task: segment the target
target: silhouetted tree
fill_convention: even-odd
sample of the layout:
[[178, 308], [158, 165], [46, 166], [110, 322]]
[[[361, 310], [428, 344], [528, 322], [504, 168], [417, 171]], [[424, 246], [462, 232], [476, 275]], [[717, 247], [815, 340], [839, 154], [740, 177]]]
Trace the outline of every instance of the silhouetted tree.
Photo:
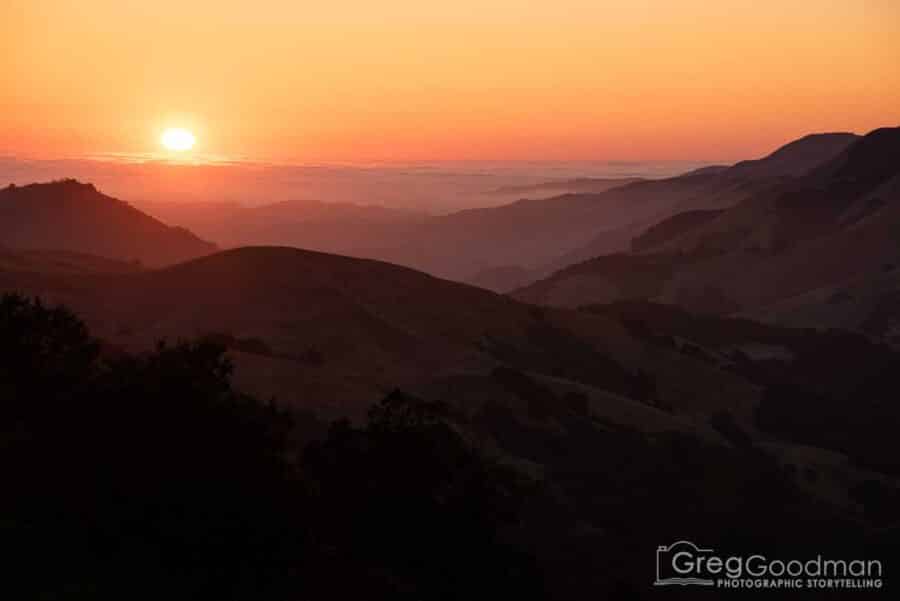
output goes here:
[[313, 491], [312, 506], [317, 515], [315, 537], [334, 552], [333, 563], [352, 569], [355, 578], [344, 583], [342, 598], [413, 599], [451, 599], [503, 597], [536, 598], [542, 590], [524, 556], [505, 545], [499, 535], [503, 527], [514, 524], [518, 511], [517, 501], [525, 484], [513, 472], [488, 461], [468, 443], [448, 419], [449, 407], [394, 392], [371, 410], [365, 427], [355, 427], [345, 420], [333, 425], [326, 440], [308, 447], [302, 465]]
[[307, 599], [472, 599], [489, 592], [535, 593], [529, 563], [501, 543], [500, 528], [514, 522], [519, 481], [474, 450], [448, 419], [446, 407], [394, 393], [374, 408], [365, 428], [339, 421], [305, 453], [300, 470], [291, 458], [298, 456], [298, 435], [321, 431], [306, 414], [298, 431], [290, 414], [231, 389], [231, 367], [222, 347], [208, 341], [162, 344], [145, 354], [105, 353], [74, 314], [17, 296], [3, 296], [0, 300], [0, 457], [4, 491], [0, 498], [4, 555], [18, 560], [5, 571], [3, 592], [11, 598], [282, 600]]
[[96, 598], [170, 598], [259, 599], [280, 598], [291, 585], [292, 561], [302, 543], [302, 530], [293, 518], [283, 447], [288, 417], [232, 391], [227, 378], [231, 369], [220, 348], [206, 344], [162, 345], [146, 355], [105, 359], [82, 323], [65, 309], [50, 309], [15, 295], [0, 298], [0, 404], [2, 408], [2, 466], [8, 494], [3, 496], [4, 537], [23, 565], [11, 575], [21, 577], [18, 598], [55, 598], [63, 594]]

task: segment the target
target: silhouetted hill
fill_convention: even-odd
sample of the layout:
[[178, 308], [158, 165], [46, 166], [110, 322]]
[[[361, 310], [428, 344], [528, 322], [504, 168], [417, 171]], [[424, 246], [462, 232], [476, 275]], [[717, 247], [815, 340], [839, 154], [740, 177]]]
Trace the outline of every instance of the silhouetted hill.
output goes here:
[[686, 232], [714, 219], [722, 214], [725, 210], [698, 210], [679, 213], [648, 228], [640, 235], [634, 238], [631, 243], [632, 251], [642, 251], [652, 248], [675, 238]]
[[[661, 186], [652, 181], [636, 188], [639, 193], [652, 193], [663, 199], [676, 195], [677, 203], [652, 218], [638, 220], [629, 227], [599, 234], [594, 241], [563, 255], [550, 265], [555, 270], [584, 261], [599, 255], [632, 249], [643, 251], [688, 231], [717, 216], [717, 212], [753, 198], [777, 193], [790, 183], [791, 178], [799, 177], [835, 158], [859, 137], [853, 134], [836, 133], [832, 134], [813, 134], [786, 144], [764, 158], [739, 162], [732, 166], [711, 166], [697, 169], [670, 180], [664, 180]], [[628, 208], [623, 207], [623, 213], [627, 214]]]
[[489, 192], [495, 195], [516, 195], [520, 197], [553, 196], [569, 193], [599, 193], [617, 187], [641, 181], [643, 178], [595, 178], [586, 177], [566, 180], [549, 181], [537, 184], [512, 186], [505, 186]]
[[536, 279], [535, 272], [516, 266], [501, 266], [486, 269], [469, 278], [468, 283], [484, 289], [502, 293], [514, 290]]
[[301, 200], [253, 208], [217, 203], [209, 206], [156, 203], [146, 209], [168, 223], [183, 225], [226, 248], [247, 245], [284, 245], [382, 260], [415, 268], [437, 276], [502, 290], [526, 282], [493, 275], [529, 274], [532, 281], [562, 268], [604, 254], [629, 251], [633, 239], [648, 228], [681, 212], [717, 210], [732, 207], [750, 198], [780, 188], [786, 181], [836, 157], [855, 137], [851, 134], [820, 134], [789, 143], [763, 159], [743, 162], [731, 167], [711, 167], [660, 180], [606, 179], [586, 178], [494, 191], [503, 194], [532, 197], [496, 207], [469, 209], [444, 215], [429, 215], [370, 206]]
[[38, 250], [31, 251], [13, 250], [0, 248], [0, 270], [45, 273], [93, 274], [102, 273], [132, 273], [141, 270], [141, 266], [131, 262], [127, 262], [74, 252]]
[[762, 159], [743, 161], [732, 166], [728, 171], [730, 175], [745, 177], [758, 177], [801, 176], [833, 159], [838, 156], [861, 137], [851, 133], [824, 133], [822, 134], [812, 134], [786, 144]]
[[859, 194], [867, 191], [900, 173], [900, 161], [897, 157], [900, 153], [900, 127], [880, 128], [868, 134], [834, 158], [811, 173], [812, 178], [830, 186], [839, 187], [841, 191], [850, 194]]
[[[303, 394], [304, 402], [322, 403], [319, 409], [353, 415], [378, 395], [398, 387], [417, 391], [451, 384], [457, 392], [482, 389], [481, 378], [502, 364], [575, 383], [606, 399], [607, 411], [643, 414], [631, 402], [611, 399], [610, 394], [627, 395], [636, 384], [637, 369], [649, 369], [639, 361], [635, 343], [619, 325], [606, 319], [563, 311], [541, 311], [507, 297], [388, 264], [287, 248], [243, 248], [216, 254], [164, 269], [127, 275], [62, 275], [0, 271], [0, 289], [38, 294], [49, 302], [62, 302], [76, 309], [104, 340], [124, 348], [148, 348], [158, 339], [213, 335], [236, 352], [236, 382], [263, 398], [275, 395], [290, 405]], [[675, 383], [693, 368], [685, 366], [660, 380], [661, 395], [693, 384]], [[695, 377], [694, 403], [714, 402], [715, 393], [705, 390], [705, 377]], [[648, 424], [666, 418], [650, 414]], [[673, 364], [682, 363], [680, 356], [671, 357]]]
[[734, 205], [757, 191], [772, 186], [768, 181], [746, 180], [701, 175], [640, 182], [618, 187], [597, 194], [571, 194], [545, 199], [523, 200], [499, 207], [468, 210], [433, 218], [418, 227], [405, 229], [383, 241], [380, 247], [355, 249], [353, 254], [371, 257], [406, 265], [444, 277], [466, 281], [489, 269], [515, 266], [541, 273], [597, 255], [627, 249], [632, 238], [648, 226], [677, 212], [695, 209], [716, 209]]
[[[852, 281], [880, 281], [883, 272], [900, 263], [900, 249], [896, 234], [900, 225], [900, 163], [896, 158], [900, 135], [899, 129], [879, 129], [861, 138], [835, 158], [801, 178], [791, 178], [708, 219], [697, 220], [689, 213], [662, 224], [671, 235], [638, 250], [658, 257], [624, 254], [592, 260], [562, 271], [516, 293], [523, 300], [568, 306], [639, 298], [673, 303], [697, 310], [725, 313], [742, 312], [793, 319], [800, 323], [811, 323], [801, 318], [802, 301], [792, 302], [791, 298], [826, 298]], [[866, 323], [866, 316], [840, 316], [839, 306], [832, 304], [828, 324]], [[880, 305], [870, 294], [865, 306]], [[869, 291], [879, 288], [863, 285]], [[671, 226], [678, 221], [685, 227]], [[643, 282], [636, 290], [635, 281]]]
[[[789, 143], [762, 159], [741, 162], [733, 166], [702, 168], [674, 178], [636, 182], [597, 193], [572, 193], [544, 200], [527, 200], [491, 209], [471, 210], [436, 219], [429, 233], [411, 232], [405, 245], [416, 247], [384, 251], [379, 257], [458, 279], [477, 282], [456, 265], [464, 261], [470, 274], [478, 274], [496, 267], [520, 266], [539, 276], [599, 255], [629, 250], [633, 240], [649, 227], [681, 212], [719, 210], [731, 207], [759, 195], [774, 193], [786, 184], [784, 180], [800, 176], [836, 157], [859, 137], [852, 134], [814, 134]], [[457, 249], [451, 256], [449, 247]], [[418, 236], [426, 239], [416, 243]]]
[[[269, 420], [250, 404], [224, 418], [208, 399], [231, 398], [232, 391], [221, 383], [220, 357], [191, 346], [164, 347], [136, 360], [125, 358], [126, 372], [112, 371], [98, 406], [130, 428], [109, 428], [92, 400], [83, 431], [79, 404], [58, 403], [70, 418], [42, 414], [46, 404], [32, 405], [26, 429], [11, 429], [5, 439], [23, 449], [43, 448], [31, 434], [57, 428], [69, 439], [96, 432], [61, 463], [84, 470], [83, 453], [120, 451], [99, 464], [116, 469], [102, 481], [128, 487], [62, 487], [86, 502], [84, 515], [97, 516], [91, 495], [109, 489], [109, 510], [128, 518], [120, 523], [140, 540], [164, 527], [160, 549], [196, 549], [195, 540], [219, 554], [224, 540], [282, 552], [279, 521], [293, 514], [325, 546], [326, 570], [360, 566], [367, 581], [395, 590], [396, 584], [446, 582], [459, 564], [443, 551], [440, 565], [417, 563], [416, 552], [442, 540], [468, 540], [487, 508], [506, 511], [503, 499], [517, 500], [516, 519], [504, 527], [504, 544], [533, 554], [553, 599], [582, 600], [585, 590], [615, 599], [624, 589], [642, 598], [651, 589], [646, 550], [690, 532], [698, 541], [736, 553], [860, 551], [865, 544], [891, 543], [900, 470], [895, 445], [898, 354], [859, 335], [793, 330], [748, 322], [697, 317], [667, 307], [594, 307], [584, 311], [545, 309], [385, 263], [284, 248], [241, 248], [162, 269], [130, 274], [50, 274], [0, 270], [0, 290], [16, 289], [67, 303], [83, 315], [110, 352], [153, 349], [156, 339], [201, 337], [225, 345], [235, 362], [235, 386], [303, 416], [303, 410], [356, 418], [356, 424], [339, 423], [300, 460], [308, 486], [313, 504], [300, 506], [261, 466], [273, 466], [268, 439], [247, 436]], [[1, 349], [18, 362], [0, 362], [17, 384], [28, 376], [19, 364], [54, 375], [32, 379], [50, 391], [64, 377], [85, 378], [86, 369], [65, 369], [69, 362], [36, 361], [8, 344]], [[0, 323], [33, 354], [57, 351], [45, 332], [4, 317]], [[465, 563], [470, 571], [506, 555], [483, 541], [476, 548], [456, 547], [485, 560]], [[362, 414], [384, 390], [409, 389], [422, 404], [392, 393], [362, 427]], [[39, 456], [69, 483], [82, 471], [61, 468], [52, 444]], [[133, 503], [122, 506], [120, 491], [141, 484], [144, 469], [154, 476]], [[145, 502], [172, 494], [171, 509], [146, 520]], [[194, 501], [215, 507], [196, 532], [176, 516], [204, 516]], [[274, 503], [258, 531], [246, 512]], [[180, 464], [176, 455], [200, 440], [202, 449]], [[444, 509], [451, 517], [437, 529], [423, 527]], [[240, 443], [217, 461], [218, 449], [236, 434]], [[139, 399], [153, 408], [136, 413], [122, 399]], [[186, 499], [178, 499], [179, 486], [202, 486]], [[219, 530], [233, 516], [240, 516], [238, 530]], [[216, 504], [209, 491], [227, 492], [227, 504]], [[479, 456], [504, 470], [485, 472]], [[35, 531], [17, 524], [17, 541]], [[268, 553], [243, 569], [268, 565]], [[238, 449], [248, 449], [252, 463], [237, 459]], [[83, 534], [83, 519], [64, 522]], [[164, 476], [170, 468], [179, 478], [173, 486]], [[36, 495], [53, 508], [56, 495]]]
[[673, 277], [682, 260], [679, 255], [658, 253], [648, 254], [635, 254], [618, 253], [597, 257], [565, 268], [545, 278], [512, 292], [513, 297], [532, 304], [558, 307], [577, 308], [585, 305], [610, 303], [619, 301], [657, 299], [665, 292], [665, 286]]
[[758, 309], [749, 310], [744, 313], [748, 317], [766, 322], [811, 328], [831, 328], [860, 331], [900, 348], [900, 270], [897, 263], [883, 262], [880, 270], [864, 270], [857, 276], [772, 303]]
[[168, 223], [183, 225], [226, 248], [250, 245], [285, 245], [326, 252], [366, 255], [358, 250], [379, 245], [385, 240], [404, 236], [402, 232], [426, 222], [428, 215], [415, 211], [368, 205], [310, 200], [292, 200], [248, 208], [234, 203], [142, 203], [142, 207], [149, 213]]
[[[12, 572], [29, 594], [161, 598], [453, 599], [545, 596], [557, 600], [652, 598], [652, 549], [686, 537], [728, 555], [783, 557], [885, 557], [897, 547], [900, 464], [897, 439], [900, 353], [860, 333], [792, 328], [702, 313], [751, 313], [773, 319], [896, 331], [900, 251], [900, 179], [895, 159], [896, 130], [878, 130], [807, 175], [736, 176], [732, 168], [480, 211], [466, 211], [413, 224], [389, 216], [381, 230], [367, 216], [359, 227], [387, 237], [414, 260], [452, 270], [481, 259], [492, 278], [517, 277], [513, 255], [547, 265], [564, 242], [569, 257], [603, 245], [621, 250], [570, 266], [508, 297], [387, 263], [283, 247], [240, 248], [146, 270], [73, 252], [0, 251], [0, 290], [41, 296], [42, 303], [0, 297], [0, 436], [5, 482], [15, 494], [1, 496], [5, 533], [28, 568]], [[95, 220], [129, 226], [133, 215], [88, 187], [65, 182]], [[275, 205], [259, 212], [267, 226], [334, 207]], [[60, 301], [78, 312], [99, 342], [67, 311], [45, 308]], [[822, 297], [843, 321], [819, 311]], [[346, 214], [310, 224], [353, 222]], [[322, 417], [350, 418], [324, 429]], [[202, 340], [160, 346], [158, 340]]]
[[721, 173], [727, 170], [732, 166], [728, 165], [710, 165], [708, 166], [702, 167], [686, 172], [681, 176], [709, 175]]
[[4, 451], [0, 459], [7, 493], [1, 499], [5, 548], [17, 550], [4, 583], [4, 593], [17, 598], [87, 597], [94, 600], [137, 599], [264, 601], [347, 599], [383, 600], [462, 599], [472, 590], [489, 591], [494, 599], [512, 591], [517, 599], [541, 599], [544, 583], [528, 550], [502, 532], [517, 526], [527, 481], [517, 473], [484, 454], [458, 431], [445, 404], [421, 401], [396, 392], [373, 404], [364, 427], [355, 427], [342, 420], [329, 425], [308, 414], [293, 414], [234, 390], [230, 380], [231, 368], [222, 348], [207, 340], [159, 346], [148, 352], [108, 356], [82, 323], [67, 310], [10, 295], [0, 295], [0, 438]]
[[102, 194], [92, 185], [70, 180], [23, 186], [10, 186], [0, 191], [0, 245], [15, 249], [65, 251], [89, 254], [124, 261], [139, 261], [148, 265], [161, 265], [174, 263], [213, 252], [215, 246], [198, 238], [190, 232], [181, 228], [167, 226], [119, 200]]
[[776, 431], [790, 439], [845, 452], [860, 463], [900, 475], [900, 462], [892, 453], [897, 446], [893, 439], [900, 422], [900, 409], [884, 400], [893, 396], [896, 385], [892, 371], [900, 366], [900, 354], [857, 334], [836, 330], [820, 332], [812, 329], [783, 328], [742, 319], [725, 319], [713, 316], [693, 314], [671, 306], [640, 302], [621, 302], [585, 308], [590, 312], [617, 317], [636, 335], [660, 347], [677, 348], [743, 376], [768, 389], [755, 413], [758, 427], [765, 431]]

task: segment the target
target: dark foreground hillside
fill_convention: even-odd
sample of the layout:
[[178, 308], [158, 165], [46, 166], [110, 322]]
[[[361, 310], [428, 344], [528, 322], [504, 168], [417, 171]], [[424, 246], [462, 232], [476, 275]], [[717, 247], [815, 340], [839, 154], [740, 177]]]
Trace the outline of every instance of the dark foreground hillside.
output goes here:
[[[501, 365], [488, 375], [498, 399], [476, 404], [422, 399], [398, 391], [375, 403], [364, 421], [326, 424], [296, 406], [292, 411], [238, 392], [230, 385], [230, 365], [221, 347], [208, 340], [170, 345], [133, 355], [99, 344], [73, 314], [7, 295], [0, 302], [0, 455], [7, 494], [2, 497], [3, 541], [15, 559], [6, 584], [15, 598], [168, 599], [524, 599], [653, 598], [655, 547], [687, 537], [728, 553], [754, 552], [783, 557], [818, 553], [883, 558], [898, 545], [894, 465], [875, 462], [834, 440], [789, 427], [784, 438], [760, 416], [760, 431], [750, 431], [725, 410], [712, 415], [709, 438], [689, 429], [632, 427], [605, 419], [585, 394], [516, 368]], [[642, 310], [642, 325], [618, 310], [613, 316], [654, 347], [663, 328], [677, 336], [678, 320]], [[631, 382], [630, 396], [649, 409], [683, 419], [659, 398], [652, 379]], [[798, 468], [777, 449], [795, 438], [826, 457]], [[836, 474], [853, 481], [849, 501], [825, 495]], [[768, 363], [747, 356], [737, 370], [755, 382]], [[867, 350], [877, 370], [894, 369], [895, 356], [876, 348]], [[771, 395], [785, 394], [776, 364], [766, 375]], [[722, 334], [730, 344], [755, 336], [731, 329]], [[828, 463], [838, 449], [849, 453], [852, 466]], [[887, 408], [878, 417], [888, 429], [897, 417]], [[666, 590], [668, 597], [692, 599], [691, 590]], [[709, 363], [694, 346], [677, 350]], [[853, 407], [833, 406], [832, 412], [852, 415]]]
[[501, 542], [500, 531], [516, 521], [522, 478], [481, 454], [444, 420], [445, 409], [396, 394], [373, 406], [366, 425], [357, 428], [343, 421], [328, 426], [305, 414], [289, 414], [231, 389], [230, 366], [220, 347], [205, 341], [164, 346], [146, 354], [104, 356], [81, 322], [65, 309], [48, 309], [13, 295], [0, 299], [0, 439], [5, 491], [2, 502], [3, 546], [15, 560], [5, 578], [4, 593], [20, 599], [431, 599], [466, 598], [475, 591], [492, 597], [511, 592], [520, 598], [541, 598], [539, 573], [526, 553]]

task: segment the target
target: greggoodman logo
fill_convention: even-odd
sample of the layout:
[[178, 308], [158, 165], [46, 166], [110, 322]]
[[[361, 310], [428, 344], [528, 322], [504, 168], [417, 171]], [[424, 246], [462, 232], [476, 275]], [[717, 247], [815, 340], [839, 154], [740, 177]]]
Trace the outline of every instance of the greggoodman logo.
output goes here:
[[711, 549], [701, 548], [689, 541], [681, 540], [670, 545], [658, 547], [656, 553], [656, 573], [655, 586], [701, 586], [728, 589], [808, 589], [821, 590], [844, 589], [882, 589], [883, 568], [881, 560], [852, 559], [854, 560], [824, 558], [820, 555], [805, 559], [771, 559], [759, 554], [746, 556], [734, 555], [723, 557]]

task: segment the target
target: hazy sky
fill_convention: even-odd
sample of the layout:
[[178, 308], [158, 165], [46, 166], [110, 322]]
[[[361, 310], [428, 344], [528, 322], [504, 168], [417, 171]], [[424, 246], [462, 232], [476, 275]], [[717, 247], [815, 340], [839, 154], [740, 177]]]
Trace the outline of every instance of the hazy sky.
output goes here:
[[0, 0], [0, 154], [50, 157], [159, 152], [159, 136], [164, 127], [185, 126], [198, 136], [197, 154], [291, 162], [473, 159], [735, 159], [759, 155], [796, 136], [815, 131], [866, 131], [882, 125], [900, 124], [900, 3], [895, 0], [680, 0], [602, 2], [598, 0], [457, 0], [438, 4], [419, 0], [337, 0], [309, 2], [298, 0], [157, 0], [148, 3], [117, 0]]

